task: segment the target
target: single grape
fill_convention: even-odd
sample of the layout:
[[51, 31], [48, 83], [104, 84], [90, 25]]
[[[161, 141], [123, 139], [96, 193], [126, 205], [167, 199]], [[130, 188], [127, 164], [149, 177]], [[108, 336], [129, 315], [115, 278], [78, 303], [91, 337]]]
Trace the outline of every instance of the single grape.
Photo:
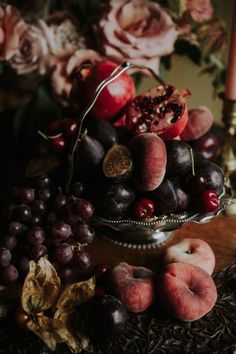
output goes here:
[[17, 269], [14, 265], [10, 264], [9, 264], [5, 267], [0, 269], [0, 282], [6, 285], [13, 283], [18, 279], [19, 274]]
[[37, 191], [37, 195], [38, 199], [42, 200], [46, 202], [52, 197], [52, 193], [51, 193], [50, 189], [40, 189]]
[[15, 211], [16, 217], [20, 222], [25, 222], [29, 221], [32, 215], [32, 213], [31, 209], [28, 205], [24, 204], [21, 204], [17, 206]]
[[35, 179], [35, 184], [34, 182], [35, 187], [39, 189], [43, 189], [48, 188], [51, 182], [50, 178], [46, 175], [42, 174], [44, 175], [41, 175]]
[[30, 188], [22, 188], [21, 190], [20, 188], [19, 195], [19, 199], [20, 203], [26, 204], [30, 204], [34, 199], [35, 198], [35, 194], [34, 189]]
[[45, 233], [43, 228], [38, 226], [33, 226], [28, 232], [26, 236], [27, 240], [30, 244], [30, 245], [35, 246], [42, 244], [45, 240]]
[[33, 226], [41, 224], [42, 220], [40, 216], [34, 215], [32, 215], [32, 216], [28, 222], [27, 224], [31, 226]]
[[27, 257], [23, 256], [19, 258], [17, 262], [17, 268], [19, 272], [19, 274], [23, 277], [25, 277], [29, 271], [29, 259]]
[[84, 192], [84, 185], [80, 182], [75, 182], [71, 184], [70, 192], [73, 196], [78, 198], [82, 196]]
[[77, 224], [74, 230], [74, 237], [78, 242], [83, 243], [91, 243], [94, 239], [95, 234], [95, 230], [90, 226], [87, 224], [79, 224], [78, 226]]
[[9, 264], [10, 264], [12, 256], [11, 257], [11, 252], [7, 249], [3, 247], [0, 247], [0, 267], [4, 267], [8, 265]]
[[17, 235], [23, 232], [25, 228], [24, 228], [22, 224], [18, 222], [13, 221], [11, 222], [10, 223], [8, 227], [8, 231], [9, 235], [13, 235], [11, 236]]
[[71, 226], [62, 221], [57, 221], [52, 225], [51, 234], [52, 238], [55, 239], [64, 240], [68, 238], [72, 233]]
[[37, 199], [37, 201], [36, 199], [32, 205], [32, 210], [34, 214], [38, 216], [42, 216], [46, 211], [46, 205], [44, 201], [39, 199]]
[[10, 250], [8, 251], [13, 251], [13, 248], [14, 250], [17, 244], [17, 238], [14, 236], [7, 235], [1, 239], [1, 245], [6, 248]]
[[54, 250], [53, 254], [53, 258], [60, 264], [67, 264], [72, 260], [73, 254], [73, 247], [69, 244], [65, 243], [62, 243]]
[[29, 259], [31, 259], [37, 262], [39, 259], [47, 254], [47, 250], [46, 246], [45, 246], [41, 244], [42, 245], [33, 246], [29, 251]]
[[90, 265], [91, 263], [90, 256], [87, 252], [82, 249], [78, 250], [76, 250], [74, 251], [72, 260], [70, 265], [75, 268], [82, 271], [86, 270]]
[[67, 197], [64, 195], [59, 195], [55, 197], [53, 201], [53, 209], [56, 211], [58, 211], [64, 208], [67, 203]]
[[79, 199], [74, 203], [73, 208], [74, 213], [78, 215], [80, 218], [84, 219], [88, 219], [93, 215], [94, 209], [93, 205], [87, 200], [85, 199]]

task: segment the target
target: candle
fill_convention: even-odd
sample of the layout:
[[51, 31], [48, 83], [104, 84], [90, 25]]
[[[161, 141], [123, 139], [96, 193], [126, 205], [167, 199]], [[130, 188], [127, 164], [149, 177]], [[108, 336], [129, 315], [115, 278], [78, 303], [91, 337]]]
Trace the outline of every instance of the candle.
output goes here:
[[236, 100], [236, 0], [234, 2], [234, 6], [232, 22], [231, 35], [229, 50], [228, 62], [227, 69], [226, 85], [225, 90], [225, 98], [231, 100]]

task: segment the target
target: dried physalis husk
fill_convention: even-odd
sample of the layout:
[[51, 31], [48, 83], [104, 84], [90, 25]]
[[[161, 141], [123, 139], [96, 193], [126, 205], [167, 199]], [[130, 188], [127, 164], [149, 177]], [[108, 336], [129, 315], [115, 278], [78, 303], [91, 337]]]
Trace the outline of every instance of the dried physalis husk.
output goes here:
[[74, 341], [67, 342], [68, 345], [73, 352], [78, 352], [83, 349], [87, 348], [89, 342], [88, 338], [80, 333], [80, 328], [76, 326], [76, 328], [71, 325], [71, 316], [76, 312], [77, 323], [79, 323], [79, 310], [76, 308], [80, 305], [86, 302], [94, 296], [95, 290], [95, 278], [93, 277], [85, 281], [75, 283], [66, 287], [58, 300], [55, 313], [54, 318], [62, 321], [66, 326], [68, 330], [73, 336]]
[[44, 311], [50, 308], [56, 301], [59, 295], [60, 289], [60, 279], [57, 275], [56, 271], [52, 265], [47, 259], [46, 257], [41, 257], [37, 264], [33, 261], [30, 261], [30, 267], [29, 272], [24, 282], [21, 299], [22, 303], [22, 307], [24, 311], [28, 314], [36, 314]]
[[[58, 343], [65, 342], [73, 353], [77, 353], [86, 348], [88, 344], [88, 339], [83, 336], [78, 334], [70, 325], [69, 321], [69, 317], [73, 312], [76, 306], [86, 301], [94, 295], [95, 283], [93, 277], [87, 281], [70, 285], [64, 291], [59, 298], [60, 290], [60, 280], [54, 268], [45, 256], [44, 257], [39, 260], [37, 264], [33, 261], [30, 262], [30, 269], [23, 286], [21, 300], [23, 309], [29, 317], [27, 324], [28, 329], [40, 337], [51, 350], [55, 350]], [[56, 304], [57, 299], [56, 312], [54, 318], [44, 317], [44, 312]]]

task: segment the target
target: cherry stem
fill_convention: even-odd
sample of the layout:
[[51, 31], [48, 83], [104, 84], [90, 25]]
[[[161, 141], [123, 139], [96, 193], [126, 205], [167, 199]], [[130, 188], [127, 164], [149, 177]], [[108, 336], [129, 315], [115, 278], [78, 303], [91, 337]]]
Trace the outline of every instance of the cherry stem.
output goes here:
[[48, 136], [44, 134], [44, 133], [39, 130], [38, 129], [37, 133], [46, 140], [49, 140]]
[[59, 133], [55, 135], [51, 136], [44, 134], [42, 131], [38, 130], [37, 133], [46, 140], [48, 140], [52, 139], [52, 140], [56, 138], [58, 138], [62, 136], [62, 133]]
[[98, 85], [93, 95], [88, 104], [82, 113], [80, 119], [75, 136], [75, 141], [70, 152], [68, 156], [68, 177], [66, 185], [66, 191], [69, 193], [70, 186], [74, 171], [74, 157], [76, 149], [79, 144], [81, 140], [80, 138], [82, 130], [83, 123], [85, 118], [88, 114], [95, 104], [100, 94], [107, 85], [114, 81], [125, 72], [131, 69], [136, 69], [145, 70], [151, 73], [154, 78], [162, 84], [166, 84], [152, 69], [142, 65], [138, 65], [130, 63], [125, 61], [123, 62], [113, 70], [111, 74]]

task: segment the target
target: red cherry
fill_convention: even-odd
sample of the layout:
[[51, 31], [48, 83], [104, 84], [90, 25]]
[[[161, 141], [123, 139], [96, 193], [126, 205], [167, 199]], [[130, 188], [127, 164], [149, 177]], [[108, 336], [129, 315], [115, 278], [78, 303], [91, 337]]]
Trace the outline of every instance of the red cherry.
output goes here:
[[69, 137], [74, 135], [76, 131], [77, 125], [77, 121], [75, 119], [67, 118], [68, 119], [64, 119], [63, 127], [63, 131], [65, 135]]
[[212, 212], [216, 211], [219, 207], [219, 202], [218, 197], [215, 191], [211, 189], [207, 190], [205, 190], [202, 194], [200, 198], [200, 206], [203, 212]]
[[63, 151], [65, 148], [65, 140], [63, 136], [59, 136], [57, 137], [56, 137], [52, 139], [51, 138], [52, 149], [55, 153], [59, 153]]
[[134, 205], [134, 214], [135, 218], [142, 220], [143, 220], [149, 217], [154, 214], [154, 212], [155, 208], [154, 203], [151, 199], [145, 198], [140, 198], [139, 201], [138, 199]]
[[100, 263], [98, 264], [94, 267], [92, 271], [92, 275], [95, 276], [96, 283], [101, 281], [102, 280], [103, 280], [105, 274], [108, 272], [109, 268], [107, 264], [103, 263]]

